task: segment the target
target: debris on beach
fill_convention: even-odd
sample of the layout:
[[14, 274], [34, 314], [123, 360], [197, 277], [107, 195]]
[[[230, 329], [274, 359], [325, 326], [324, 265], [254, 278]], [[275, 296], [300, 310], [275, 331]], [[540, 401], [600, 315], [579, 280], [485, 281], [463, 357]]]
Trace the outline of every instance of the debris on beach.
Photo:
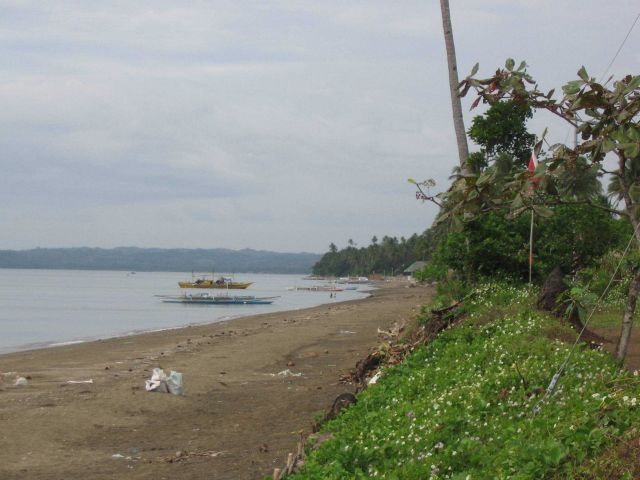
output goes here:
[[277, 376], [287, 377], [288, 376], [297, 377], [301, 377], [303, 374], [301, 372], [295, 373], [290, 370], [291, 369], [287, 369], [276, 373], [269, 373], [264, 375], [269, 375], [274, 377]]
[[164, 458], [164, 461], [168, 463], [175, 463], [185, 461], [192, 457], [209, 457], [214, 458], [223, 455], [225, 455], [229, 452], [223, 451], [197, 450], [193, 451], [177, 451], [174, 455]]
[[405, 325], [400, 323], [396, 321], [393, 326], [393, 327], [387, 330], [383, 330], [378, 327], [377, 332], [378, 336], [388, 341], [392, 340], [396, 340], [405, 329]]
[[148, 392], [170, 393], [176, 395], [184, 395], [184, 391], [182, 373], [171, 371], [168, 377], [162, 368], [154, 368], [151, 379], [145, 381], [145, 387]]
[[93, 379], [89, 379], [87, 380], [67, 380], [66, 384], [94, 384]]
[[29, 384], [28, 380], [24, 377], [18, 377], [15, 382], [14, 385], [15, 386], [28, 386]]
[[376, 384], [379, 379], [382, 375], [382, 371], [380, 370], [378, 370], [373, 377], [369, 379], [368, 384], [369, 385], [371, 385]]

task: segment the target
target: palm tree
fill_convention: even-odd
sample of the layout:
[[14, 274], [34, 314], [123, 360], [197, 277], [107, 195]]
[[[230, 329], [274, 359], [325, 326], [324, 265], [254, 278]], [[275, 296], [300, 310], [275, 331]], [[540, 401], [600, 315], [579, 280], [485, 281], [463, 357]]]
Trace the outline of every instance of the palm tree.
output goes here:
[[453, 37], [449, 5], [449, 0], [440, 0], [445, 42], [447, 57], [451, 101], [452, 107], [454, 127], [456, 135], [459, 157], [459, 163], [462, 170], [466, 170], [466, 161], [469, 154], [460, 98], [457, 92], [458, 82], [459, 84], [458, 76], [454, 42]]

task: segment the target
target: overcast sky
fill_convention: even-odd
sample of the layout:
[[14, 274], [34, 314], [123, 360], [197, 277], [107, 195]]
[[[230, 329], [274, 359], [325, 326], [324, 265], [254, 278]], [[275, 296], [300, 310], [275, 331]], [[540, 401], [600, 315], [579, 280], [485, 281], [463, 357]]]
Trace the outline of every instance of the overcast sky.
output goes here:
[[[438, 0], [274, 1], [0, 1], [0, 249], [72, 246], [213, 247], [324, 252], [332, 241], [342, 248], [350, 238], [365, 247], [374, 235], [409, 236], [429, 228], [437, 211], [434, 206], [417, 202], [407, 178], [434, 178], [443, 187], [457, 156], [449, 103], [447, 68]], [[461, 77], [480, 61], [480, 74], [489, 74], [510, 57], [528, 62], [530, 73], [549, 90], [573, 78], [582, 64], [596, 78], [603, 74], [640, 9], [638, 0], [450, 0]], [[615, 74], [640, 73], [640, 29], [638, 24], [609, 72]], [[569, 130], [547, 118], [537, 116], [530, 124], [533, 134], [552, 126], [552, 139], [565, 140]], [[468, 112], [472, 97], [463, 100], [466, 126], [477, 112]]]

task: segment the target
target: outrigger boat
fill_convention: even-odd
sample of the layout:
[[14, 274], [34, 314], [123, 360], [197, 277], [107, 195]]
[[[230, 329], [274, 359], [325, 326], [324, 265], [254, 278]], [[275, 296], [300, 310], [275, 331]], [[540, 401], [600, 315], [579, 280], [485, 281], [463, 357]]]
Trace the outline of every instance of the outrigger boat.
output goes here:
[[240, 295], [241, 296], [217, 295], [212, 295], [208, 293], [203, 293], [199, 294], [188, 294], [180, 296], [163, 296], [162, 302], [167, 303], [196, 304], [205, 305], [213, 304], [216, 305], [235, 305], [239, 304], [243, 305], [254, 304], [272, 304], [276, 297], [260, 297]]
[[254, 282], [236, 282], [231, 279], [233, 278], [222, 276], [216, 280], [203, 277], [190, 282], [177, 282], [180, 288], [214, 289], [214, 288], [221, 289], [246, 289]]

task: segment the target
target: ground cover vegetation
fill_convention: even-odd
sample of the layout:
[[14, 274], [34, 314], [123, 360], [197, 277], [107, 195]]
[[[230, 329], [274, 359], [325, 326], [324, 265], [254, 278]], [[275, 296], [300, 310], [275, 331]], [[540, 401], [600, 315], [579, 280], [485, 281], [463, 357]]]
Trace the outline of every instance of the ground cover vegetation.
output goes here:
[[[568, 326], [561, 326], [555, 318], [534, 309], [532, 289], [493, 283], [476, 286], [466, 300], [466, 316], [462, 323], [441, 333], [433, 342], [418, 348], [401, 364], [384, 370], [380, 380], [359, 395], [358, 403], [323, 428], [333, 437], [310, 454], [303, 471], [292, 477], [303, 479], [384, 478], [397, 479], [467, 479], [506, 478], [537, 479], [557, 475], [561, 478], [577, 478], [584, 473], [584, 460], [595, 456], [640, 421], [640, 379], [637, 373], [624, 370], [606, 353], [582, 347], [576, 351], [553, 395], [544, 401], [544, 388], [569, 351], [571, 345], [555, 339], [559, 336], [575, 336]], [[430, 322], [426, 309], [421, 321]], [[447, 303], [450, 299], [440, 298], [439, 303]]]

